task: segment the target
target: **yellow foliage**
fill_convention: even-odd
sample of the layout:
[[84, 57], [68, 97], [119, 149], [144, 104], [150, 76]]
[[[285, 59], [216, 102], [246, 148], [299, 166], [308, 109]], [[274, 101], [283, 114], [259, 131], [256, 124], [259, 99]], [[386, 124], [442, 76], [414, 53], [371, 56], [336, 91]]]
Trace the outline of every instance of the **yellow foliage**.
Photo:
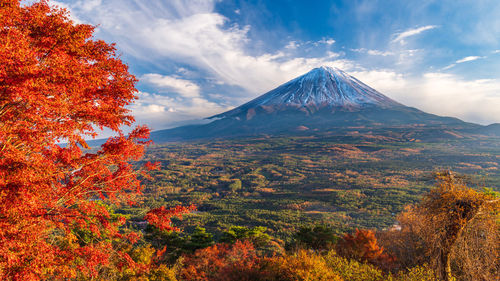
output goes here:
[[159, 265], [158, 267], [152, 270], [151, 271], [149, 275], [149, 281], [177, 281], [175, 269], [169, 267], [165, 265]]
[[379, 281], [386, 280], [383, 275], [382, 271], [376, 267], [372, 265], [363, 263], [353, 260], [349, 260], [341, 257], [337, 255], [335, 251], [332, 250], [326, 254], [325, 259], [327, 265], [335, 272], [346, 281]]
[[305, 250], [301, 250], [295, 254], [271, 259], [271, 271], [273, 271], [276, 276], [274, 280], [293, 281], [342, 281], [344, 280], [330, 268], [328, 266], [325, 260], [321, 255]]
[[436, 281], [438, 280], [435, 275], [434, 271], [427, 266], [428, 265], [424, 265], [422, 266], [418, 266], [411, 268], [406, 272], [394, 278], [388, 279], [391, 281]]

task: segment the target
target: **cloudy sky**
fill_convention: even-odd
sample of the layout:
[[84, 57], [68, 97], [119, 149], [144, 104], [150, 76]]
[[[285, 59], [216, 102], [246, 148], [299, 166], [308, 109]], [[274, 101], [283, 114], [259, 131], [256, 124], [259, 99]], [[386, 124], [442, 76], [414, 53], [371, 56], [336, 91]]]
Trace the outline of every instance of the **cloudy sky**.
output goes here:
[[281, 0], [81, 0], [58, 0], [51, 3], [67, 8], [75, 22], [97, 25], [96, 37], [116, 44], [122, 58], [139, 79], [139, 99], [131, 108], [139, 124], [147, 124], [155, 130], [192, 122], [222, 112], [258, 96], [293, 78], [321, 65], [338, 67], [399, 102], [435, 114], [458, 117], [466, 121], [488, 124], [500, 121], [500, 0], [384, 0], [303, 1]]

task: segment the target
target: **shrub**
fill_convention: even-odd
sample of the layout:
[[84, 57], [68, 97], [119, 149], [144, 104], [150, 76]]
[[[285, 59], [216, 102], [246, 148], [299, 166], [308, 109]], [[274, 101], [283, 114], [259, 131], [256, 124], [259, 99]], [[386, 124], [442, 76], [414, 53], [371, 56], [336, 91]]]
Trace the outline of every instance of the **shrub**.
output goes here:
[[304, 250], [299, 250], [298, 252], [292, 255], [286, 255], [282, 257], [275, 257], [268, 260], [268, 266], [266, 274], [261, 280], [299, 281], [323, 281], [321, 280], [329, 281], [344, 280], [330, 268], [322, 256], [313, 252]]
[[355, 260], [350, 260], [339, 256], [335, 251], [331, 250], [326, 254], [325, 259], [328, 266], [341, 277], [346, 281], [375, 281], [386, 280], [384, 276], [382, 271], [376, 267], [370, 264], [362, 263]]
[[207, 248], [198, 250], [192, 255], [184, 256], [183, 263], [184, 265], [180, 273], [181, 280], [235, 280], [242, 281], [259, 280], [260, 260], [253, 245], [248, 241], [237, 241], [233, 245], [225, 244], [217, 244]]
[[427, 265], [422, 265], [424, 266], [418, 266], [408, 269], [408, 271], [395, 277], [390, 279], [392, 281], [436, 281], [438, 280], [435, 275], [434, 271]]

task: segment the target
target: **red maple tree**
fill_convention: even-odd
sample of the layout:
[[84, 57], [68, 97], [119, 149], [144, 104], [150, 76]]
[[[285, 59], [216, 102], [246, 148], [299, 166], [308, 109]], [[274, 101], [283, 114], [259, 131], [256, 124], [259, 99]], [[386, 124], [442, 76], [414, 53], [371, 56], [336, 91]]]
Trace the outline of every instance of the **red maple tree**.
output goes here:
[[162, 231], [179, 231], [180, 229], [171, 225], [171, 218], [173, 217], [182, 218], [182, 214], [188, 213], [195, 210], [197, 208], [193, 205], [189, 206], [190, 207], [179, 206], [169, 209], [165, 208], [164, 206], [150, 210], [144, 218], [152, 225]]
[[383, 247], [379, 246], [374, 232], [370, 230], [362, 230], [356, 229], [355, 234], [345, 234], [343, 238], [337, 243], [336, 249], [338, 254], [343, 257], [373, 264], [385, 270], [391, 270], [395, 259], [395, 258], [387, 253], [385, 251]]
[[[74, 278], [79, 274], [96, 276], [99, 266], [120, 258], [124, 264], [131, 264], [131, 258], [113, 248], [113, 241], [123, 238], [119, 228], [124, 222], [123, 218], [111, 214], [103, 200], [123, 201], [141, 189], [136, 170], [129, 162], [141, 159], [150, 129], [138, 126], [126, 137], [120, 128], [135, 121], [126, 107], [136, 99], [135, 78], [116, 53], [114, 45], [93, 38], [94, 27], [86, 24], [75, 24], [69, 18], [66, 10], [52, 7], [44, 0], [28, 5], [22, 5], [19, 0], [0, 0], [0, 7], [0, 280], [29, 280]], [[98, 150], [89, 150], [84, 138], [97, 136], [97, 129], [110, 128], [118, 136], [111, 138]]]

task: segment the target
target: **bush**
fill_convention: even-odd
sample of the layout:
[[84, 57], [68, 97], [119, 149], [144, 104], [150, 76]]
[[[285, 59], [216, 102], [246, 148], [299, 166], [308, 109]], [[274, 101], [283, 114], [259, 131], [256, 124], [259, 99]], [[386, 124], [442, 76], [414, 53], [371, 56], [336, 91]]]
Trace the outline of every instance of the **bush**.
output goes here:
[[330, 281], [342, 281], [343, 279], [330, 268], [322, 256], [313, 252], [304, 250], [299, 250], [295, 255], [288, 255], [281, 257], [275, 257], [268, 260], [268, 266], [266, 274], [261, 280], [299, 281], [323, 281], [321, 280]]
[[338, 237], [332, 228], [324, 225], [318, 225], [313, 227], [301, 227], [299, 231], [294, 235], [295, 245], [293, 246], [320, 250], [324, 250], [329, 249], [338, 241]]
[[237, 241], [233, 245], [225, 244], [217, 244], [207, 248], [198, 250], [192, 255], [184, 256], [182, 263], [184, 265], [180, 273], [180, 280], [204, 280], [208, 281], [215, 280], [236, 280], [241, 281], [260, 280], [260, 260], [253, 245], [248, 241]]
[[325, 259], [328, 266], [341, 277], [346, 281], [373, 281], [386, 280], [384, 276], [382, 271], [376, 267], [372, 265], [359, 262], [355, 260], [350, 260], [339, 256], [336, 252], [332, 250], [326, 254]]
[[397, 276], [397, 277], [389, 279], [392, 281], [436, 281], [438, 280], [435, 275], [434, 271], [431, 269], [426, 265], [422, 266], [418, 266], [411, 268], [406, 272]]

